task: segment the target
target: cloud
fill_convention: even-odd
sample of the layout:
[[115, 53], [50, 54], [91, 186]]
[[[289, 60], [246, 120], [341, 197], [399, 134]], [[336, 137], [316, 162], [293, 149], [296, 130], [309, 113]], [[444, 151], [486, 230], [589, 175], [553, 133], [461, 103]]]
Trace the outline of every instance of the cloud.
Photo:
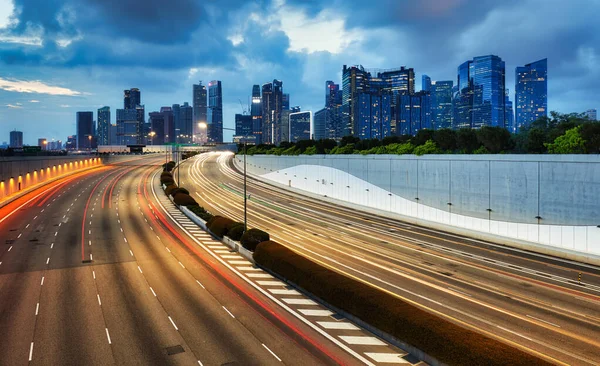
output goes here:
[[15, 10], [13, 1], [11, 0], [0, 0], [0, 29], [3, 28], [7, 27], [11, 22], [12, 16]]
[[33, 99], [28, 101], [31, 103], [38, 103], [41, 101]]
[[22, 109], [23, 107], [18, 103], [15, 104], [17, 105], [11, 104], [6, 104], [6, 107], [14, 109]]
[[71, 106], [67, 104], [61, 104], [60, 107], [63, 108], [70, 108]]
[[40, 81], [34, 81], [12, 80], [0, 78], [0, 89], [13, 92], [28, 93], [34, 93], [54, 95], [74, 96], [82, 94], [80, 92], [72, 90], [67, 88], [49, 85], [44, 83]]

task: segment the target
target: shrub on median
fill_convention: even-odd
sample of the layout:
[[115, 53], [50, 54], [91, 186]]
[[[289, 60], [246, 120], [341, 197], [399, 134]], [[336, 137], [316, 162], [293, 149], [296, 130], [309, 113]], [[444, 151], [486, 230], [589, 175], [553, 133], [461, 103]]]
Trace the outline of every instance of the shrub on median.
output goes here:
[[197, 205], [197, 202], [188, 194], [182, 193], [178, 193], [174, 195], [173, 194], [173, 199], [174, 203], [178, 205], [183, 206]]
[[259, 244], [253, 256], [257, 264], [270, 270], [334, 306], [351, 314], [371, 325], [417, 348], [441, 362], [450, 365], [549, 365], [551, 364], [530, 354], [479, 333], [466, 329], [423, 310], [388, 293], [320, 265], [273, 241], [267, 241]]
[[233, 240], [237, 241], [241, 241], [240, 240], [244, 232], [244, 223], [240, 222], [232, 222], [228, 227], [227, 236]]
[[197, 205], [188, 205], [190, 206], [186, 206], [189, 210], [193, 212], [196, 216], [200, 217], [202, 220], [206, 221], [210, 220], [213, 216], [201, 206]]
[[214, 220], [213, 219], [209, 225], [207, 222], [207, 226], [210, 231], [215, 235], [222, 238], [225, 235], [227, 235], [229, 225], [230, 225], [235, 222], [234, 221], [228, 218], [219, 216], [216, 216]]
[[168, 197], [173, 190], [179, 188], [173, 183], [171, 184], [166, 185], [165, 192], [165, 193]]
[[189, 195], [189, 191], [187, 189], [180, 187], [178, 187], [178, 188], [172, 191], [171, 194], [174, 197], [176, 194], [181, 193], [188, 195]]
[[261, 230], [253, 228], [246, 231], [242, 236], [240, 240], [241, 243], [244, 248], [249, 250], [254, 251], [259, 243], [270, 240], [269, 234]]

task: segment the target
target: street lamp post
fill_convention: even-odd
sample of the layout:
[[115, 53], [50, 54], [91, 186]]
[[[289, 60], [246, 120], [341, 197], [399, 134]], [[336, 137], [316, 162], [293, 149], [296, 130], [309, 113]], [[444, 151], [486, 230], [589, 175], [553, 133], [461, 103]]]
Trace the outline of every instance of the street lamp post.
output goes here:
[[149, 135], [151, 139], [151, 146], [153, 146], [153, 139], [156, 134], [156, 132], [155, 131], [151, 131], [149, 134]]
[[[247, 138], [247, 136], [243, 136], [244, 146], [244, 200], [244, 232], [248, 231], [247, 230], [247, 197], [248, 199], [247, 191], [247, 187], [246, 160]], [[235, 130], [236, 129], [223, 127], [223, 130], [237, 131]]]

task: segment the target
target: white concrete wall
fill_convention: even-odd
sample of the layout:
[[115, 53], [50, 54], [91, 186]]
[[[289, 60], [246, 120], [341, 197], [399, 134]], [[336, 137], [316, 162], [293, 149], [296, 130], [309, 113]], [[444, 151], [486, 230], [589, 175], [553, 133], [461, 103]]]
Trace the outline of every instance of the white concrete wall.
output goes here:
[[567, 250], [585, 254], [600, 255], [600, 157], [596, 155], [539, 156], [523, 155], [434, 155], [421, 157], [376, 155], [372, 156], [311, 156], [281, 157], [267, 156], [248, 156], [248, 172], [278, 183], [319, 195], [423, 220]]

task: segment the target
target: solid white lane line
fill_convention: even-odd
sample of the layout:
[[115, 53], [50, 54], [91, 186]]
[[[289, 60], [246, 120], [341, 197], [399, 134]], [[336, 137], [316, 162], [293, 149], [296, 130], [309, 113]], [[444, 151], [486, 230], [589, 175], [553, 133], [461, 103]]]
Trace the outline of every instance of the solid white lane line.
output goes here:
[[138, 269], [140, 273], [143, 273], [141, 268], [140, 267], [139, 265], [138, 268]]
[[178, 331], [178, 328], [170, 316], [168, 316], [169, 319], [172, 324], [177, 331]]
[[97, 294], [97, 299], [100, 306], [102, 305], [101, 300], [99, 294]]
[[554, 323], [547, 321], [544, 320], [530, 315], [525, 315], [528, 317], [542, 322], [556, 327], [561, 328], [560, 326]]
[[185, 266], [179, 261], [180, 266], [185, 269]]
[[206, 288], [201, 284], [203, 283], [200, 283], [197, 279], [196, 282], [204, 289]]
[[469, 294], [455, 289], [450, 287], [448, 287], [448, 289], [454, 292], [470, 297], [471, 297], [473, 296]]
[[134, 256], [133, 252], [130, 250], [129, 251], [131, 256]]
[[35, 314], [37, 316], [39, 312], [39, 301], [36, 305], [36, 309]]
[[508, 332], [516, 335], [526, 339], [532, 341], [532, 339], [521, 334], [508, 329], [497, 325], [498, 328]]
[[29, 361], [32, 361], [33, 352], [34, 342], [31, 342], [29, 354]]
[[225, 311], [233, 318], [235, 318], [235, 316], [224, 306], [222, 306]]
[[105, 328], [106, 333], [108, 342], [108, 344], [112, 344], [110, 336], [108, 329], [109, 328]]
[[280, 362], [282, 362], [282, 360], [272, 351], [264, 344], [261, 345], [270, 353]]
[[150, 289], [154, 296], [157, 297], [156, 293], [155, 292], [151, 286]]

